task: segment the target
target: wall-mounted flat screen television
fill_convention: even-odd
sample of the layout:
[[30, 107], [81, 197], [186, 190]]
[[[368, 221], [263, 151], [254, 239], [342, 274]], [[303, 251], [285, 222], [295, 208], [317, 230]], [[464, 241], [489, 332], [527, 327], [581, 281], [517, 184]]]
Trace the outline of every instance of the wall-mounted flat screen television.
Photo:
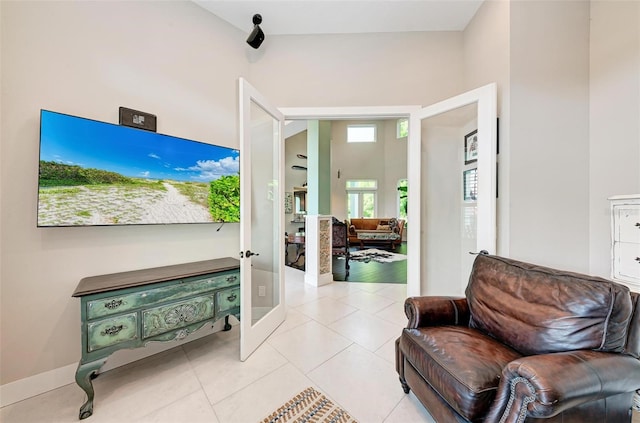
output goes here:
[[37, 227], [52, 227], [165, 224], [239, 222], [239, 152], [231, 148], [169, 136], [134, 128], [112, 124], [45, 110], [41, 110]]

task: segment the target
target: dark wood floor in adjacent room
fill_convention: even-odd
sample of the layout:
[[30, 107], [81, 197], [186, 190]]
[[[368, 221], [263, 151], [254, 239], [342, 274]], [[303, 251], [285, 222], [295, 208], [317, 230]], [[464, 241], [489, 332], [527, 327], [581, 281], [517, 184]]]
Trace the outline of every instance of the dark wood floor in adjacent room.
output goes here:
[[[407, 276], [407, 261], [405, 260], [388, 263], [379, 263], [372, 261], [367, 263], [354, 261], [350, 261], [350, 271], [349, 276], [345, 278], [345, 260], [339, 258], [335, 256], [333, 258], [333, 277], [335, 281], [361, 282], [376, 283], [374, 282], [389, 283], [399, 283], [406, 284]], [[394, 249], [388, 251], [406, 255], [406, 243], [403, 243]], [[358, 247], [352, 247], [350, 251], [357, 251]], [[381, 249], [380, 247], [371, 247]]]

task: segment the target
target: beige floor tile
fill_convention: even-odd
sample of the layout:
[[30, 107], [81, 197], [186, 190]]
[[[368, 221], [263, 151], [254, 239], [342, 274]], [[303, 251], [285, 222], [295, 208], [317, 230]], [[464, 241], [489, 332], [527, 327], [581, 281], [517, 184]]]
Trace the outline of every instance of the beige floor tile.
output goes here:
[[[404, 396], [400, 402], [393, 410], [390, 414], [384, 421], [384, 423], [436, 423], [433, 418], [415, 396], [411, 393]], [[397, 387], [401, 390], [399, 382]]]
[[299, 306], [294, 310], [296, 310], [304, 314], [325, 325], [332, 323], [348, 315], [357, 311], [359, 309], [329, 297], [325, 297]]
[[140, 419], [139, 423], [175, 423], [179, 422], [200, 423], [220, 423], [214, 411], [205, 394], [200, 390], [196, 392], [167, 405], [156, 411]]
[[376, 293], [384, 289], [390, 285], [392, 284], [377, 283], [357, 282], [352, 282], [355, 288], [359, 289], [359, 290], [371, 293]]
[[346, 296], [337, 300], [352, 306], [367, 312], [367, 313], [374, 314], [391, 305], [395, 301], [369, 292], [361, 291], [358, 292], [353, 292]]
[[332, 283], [322, 286], [318, 288], [318, 293], [324, 296], [336, 299], [341, 298], [358, 289], [355, 283], [337, 281]]
[[202, 388], [182, 348], [179, 347], [168, 351], [113, 370], [103, 374], [94, 381], [95, 392], [94, 413], [91, 419], [91, 423], [118, 421], [136, 421], [158, 409], [163, 405], [174, 402]]
[[32, 423], [53, 422], [57, 423], [70, 422], [77, 422], [80, 408], [82, 404], [86, 401], [86, 396], [83, 390], [74, 383], [5, 407], [0, 410], [0, 421], [4, 423]]
[[399, 403], [401, 399], [405, 395], [400, 386], [393, 364], [358, 345], [354, 344], [312, 371], [307, 374], [319, 387], [319, 388], [343, 407], [356, 419], [364, 423], [381, 423]]
[[307, 284], [303, 281], [294, 283], [288, 281], [285, 288], [285, 300], [287, 307], [295, 307], [308, 302], [314, 301], [323, 296], [322, 294], [318, 292], [317, 288]]
[[395, 366], [395, 343], [396, 339], [401, 335], [398, 332], [397, 336], [392, 337], [389, 341], [382, 345], [379, 349], [375, 351], [375, 354], [382, 358], [391, 363]]
[[404, 302], [395, 302], [375, 314], [375, 316], [383, 319], [390, 322], [401, 326], [406, 327], [408, 320], [405, 314], [404, 309]]
[[279, 335], [312, 320], [310, 317], [300, 312], [294, 308], [287, 308], [285, 320], [273, 333], [271, 336]]
[[213, 406], [220, 423], [251, 423], [258, 422], [271, 413], [295, 395], [310, 386], [314, 386], [313, 382], [305, 376], [291, 364], [287, 364], [240, 391]]
[[310, 321], [289, 331], [279, 335], [270, 337], [267, 342], [271, 345], [302, 372], [306, 373], [324, 362], [353, 343], [337, 333], [314, 321]]
[[187, 356], [190, 360], [194, 371], [211, 404], [215, 404], [287, 363], [287, 360], [270, 345], [266, 343], [262, 345], [244, 362], [240, 361], [240, 345], [238, 341], [223, 344], [222, 346], [202, 344], [192, 350], [188, 344], [184, 346]]
[[387, 284], [386, 287], [376, 292], [376, 294], [386, 297], [398, 302], [404, 303], [404, 301], [407, 297], [407, 289], [406, 291], [407, 285], [405, 284]]
[[357, 311], [329, 325], [329, 328], [339, 333], [345, 337], [357, 343], [370, 351], [375, 351], [392, 338], [396, 338], [401, 331], [402, 327], [371, 315], [362, 311]]

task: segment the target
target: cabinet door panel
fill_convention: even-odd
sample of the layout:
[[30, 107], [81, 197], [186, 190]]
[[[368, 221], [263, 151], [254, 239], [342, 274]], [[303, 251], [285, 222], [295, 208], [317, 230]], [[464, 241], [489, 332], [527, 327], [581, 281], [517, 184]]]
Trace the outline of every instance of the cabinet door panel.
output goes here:
[[617, 207], [615, 212], [617, 215], [619, 223], [618, 230], [619, 232], [615, 235], [617, 239], [622, 242], [627, 242], [640, 244], [640, 205], [626, 205]]
[[614, 269], [615, 273], [614, 277], [629, 281], [634, 281], [636, 282], [640, 280], [640, 243], [634, 243], [618, 242], [614, 247], [614, 252], [616, 259], [614, 263]]
[[229, 310], [233, 309], [240, 306], [240, 289], [238, 286], [237, 288], [221, 291], [216, 294], [216, 298], [217, 302], [216, 311], [217, 314]]
[[214, 311], [214, 301], [213, 296], [204, 296], [190, 299], [186, 301], [171, 304], [150, 309], [143, 312], [143, 338], [147, 338], [156, 335], [164, 333], [174, 329], [184, 327], [213, 317]]
[[137, 339], [138, 338], [137, 321], [137, 313], [131, 313], [124, 315], [92, 322], [87, 325], [88, 353], [102, 348]]

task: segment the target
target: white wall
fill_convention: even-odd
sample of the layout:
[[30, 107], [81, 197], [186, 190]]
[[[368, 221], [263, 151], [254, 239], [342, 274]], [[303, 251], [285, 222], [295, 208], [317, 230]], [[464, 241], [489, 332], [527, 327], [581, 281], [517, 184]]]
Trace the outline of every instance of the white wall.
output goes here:
[[[332, 121], [332, 156], [331, 173], [332, 215], [342, 221], [347, 219], [346, 181], [354, 179], [372, 179], [378, 181], [377, 198], [377, 217], [397, 217], [397, 192], [396, 188], [398, 180], [407, 177], [407, 152], [406, 139], [396, 139], [396, 120], [390, 120], [356, 121], [346, 120]], [[376, 124], [377, 142], [373, 143], [347, 143], [347, 126], [352, 124]], [[336, 175], [340, 169], [340, 178]]]
[[510, 186], [509, 198], [510, 208], [509, 249], [511, 257], [544, 265], [582, 272], [589, 272], [589, 3], [556, 1], [514, 1], [510, 7], [510, 134], [509, 147], [510, 171], [508, 175]]
[[[237, 148], [237, 78], [249, 71], [243, 46], [245, 35], [189, 2], [0, 2], [2, 55], [1, 72], [1, 187], [2, 194], [1, 225], [1, 318], [2, 348], [0, 373], [2, 385], [43, 372], [73, 364], [80, 359], [80, 300], [70, 297], [80, 279], [86, 276], [236, 255], [239, 250], [238, 224], [227, 224], [217, 233], [217, 225], [179, 225], [143, 227], [36, 228], [39, 110], [43, 108], [114, 123], [118, 122], [118, 106], [124, 106], [153, 113], [158, 116], [158, 132]], [[139, 351], [125, 351], [115, 354], [111, 363], [119, 361], [116, 356], [135, 358]]]
[[470, 90], [493, 82], [497, 83], [499, 128], [498, 184], [499, 196], [497, 200], [497, 253], [509, 257], [509, 240], [510, 180], [507, 176], [510, 171], [510, 71], [510, 1], [485, 1], [480, 8], [464, 32], [464, 70], [465, 90]]
[[356, 34], [293, 36], [270, 36], [263, 43], [264, 50], [260, 59], [252, 63], [249, 80], [275, 104], [281, 107], [407, 105], [422, 104], [427, 105], [461, 92], [462, 71], [462, 33], [456, 32], [416, 33], [390, 34]]
[[592, 1], [591, 6], [590, 81], [589, 138], [590, 168], [589, 181], [590, 193], [589, 204], [590, 222], [589, 227], [590, 273], [610, 278], [610, 210], [607, 198], [613, 195], [640, 193], [640, 1]]

